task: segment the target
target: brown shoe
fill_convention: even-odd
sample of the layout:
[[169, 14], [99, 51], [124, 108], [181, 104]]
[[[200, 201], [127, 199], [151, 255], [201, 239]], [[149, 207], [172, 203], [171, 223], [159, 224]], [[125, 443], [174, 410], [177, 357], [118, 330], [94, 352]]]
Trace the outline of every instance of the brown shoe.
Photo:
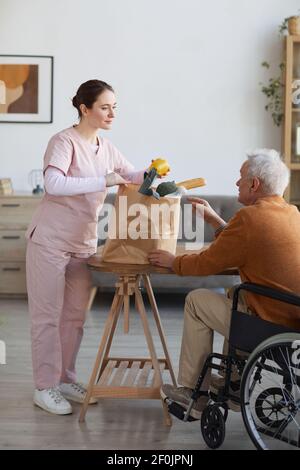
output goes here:
[[[162, 399], [164, 400], [168, 398], [172, 400], [180, 405], [186, 409], [187, 409], [190, 403], [191, 397], [193, 390], [189, 388], [185, 387], [175, 387], [169, 384], [166, 384], [161, 387], [160, 392]], [[191, 410], [190, 415], [195, 419], [200, 419], [202, 412], [206, 406], [208, 401], [208, 397], [203, 396], [198, 398], [198, 400], [194, 402], [193, 408]]]
[[[225, 386], [225, 378], [219, 375], [214, 374], [213, 373], [211, 377], [210, 390], [213, 394], [218, 395], [219, 391]], [[231, 381], [229, 387], [229, 393], [238, 399], [240, 398], [240, 381]], [[241, 411], [241, 408], [239, 404], [232, 400], [228, 400], [228, 406], [232, 411], [239, 412]]]

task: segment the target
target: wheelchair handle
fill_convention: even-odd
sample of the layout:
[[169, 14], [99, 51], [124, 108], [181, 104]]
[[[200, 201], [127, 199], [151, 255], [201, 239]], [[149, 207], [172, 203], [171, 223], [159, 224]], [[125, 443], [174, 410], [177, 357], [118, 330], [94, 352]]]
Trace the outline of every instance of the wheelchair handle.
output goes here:
[[283, 291], [260, 285], [259, 284], [249, 283], [246, 282], [241, 284], [236, 288], [234, 292], [233, 299], [232, 310], [237, 310], [239, 292], [242, 290], [245, 290], [256, 294], [274, 299], [279, 301], [298, 306], [300, 307], [300, 296]]

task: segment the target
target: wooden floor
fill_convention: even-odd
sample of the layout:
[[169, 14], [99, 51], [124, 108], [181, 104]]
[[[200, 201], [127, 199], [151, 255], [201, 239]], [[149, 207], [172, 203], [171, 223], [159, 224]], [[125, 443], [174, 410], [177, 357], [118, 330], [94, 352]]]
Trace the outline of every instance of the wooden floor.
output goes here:
[[[73, 404], [73, 415], [61, 416], [52, 415], [34, 406], [32, 400], [33, 390], [27, 301], [23, 300], [0, 300], [0, 340], [6, 341], [7, 353], [7, 365], [0, 365], [0, 449], [150, 449], [198, 450], [207, 449], [201, 435], [199, 422], [184, 423], [173, 417], [173, 425], [170, 429], [163, 425], [163, 415], [160, 401], [144, 400], [120, 400], [105, 399], [98, 404], [89, 407], [85, 423], [79, 424], [78, 420], [80, 405]], [[81, 382], [88, 381], [112, 296], [108, 293], [96, 298], [92, 310], [88, 316], [85, 328], [85, 334], [77, 363], [78, 377]], [[159, 295], [157, 300], [174, 366], [177, 374], [183, 318], [184, 295]], [[148, 356], [147, 348], [141, 332], [142, 328], [137, 315], [133, 312], [130, 318], [130, 329], [129, 336], [123, 335], [121, 322], [111, 350], [117, 354], [134, 356], [143, 355]], [[227, 424], [227, 434], [222, 449], [253, 449], [239, 413], [230, 412]], [[221, 337], [215, 336], [215, 348], [221, 350]], [[166, 372], [163, 381], [171, 382]], [[155, 344], [159, 344], [158, 337], [154, 334]], [[158, 353], [162, 353], [161, 348], [157, 347]]]

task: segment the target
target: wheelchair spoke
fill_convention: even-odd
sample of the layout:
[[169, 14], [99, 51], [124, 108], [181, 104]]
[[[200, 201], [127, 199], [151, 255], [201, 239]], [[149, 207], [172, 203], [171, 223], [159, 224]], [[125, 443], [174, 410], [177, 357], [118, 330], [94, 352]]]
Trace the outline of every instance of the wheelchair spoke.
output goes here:
[[284, 437], [281, 434], [281, 433], [287, 426], [290, 423], [291, 419], [291, 415], [290, 415], [286, 417], [282, 422], [276, 433], [274, 434], [274, 438], [279, 437], [281, 439]]
[[[280, 382], [279, 384], [282, 391], [282, 393], [286, 403], [287, 405], [287, 400], [285, 396], [284, 390]], [[274, 358], [272, 351], [271, 353], [273, 362], [277, 363], [276, 362]], [[279, 378], [279, 375], [277, 371], [277, 370], [276, 368], [276, 373]], [[281, 352], [281, 347], [280, 350]]]
[[297, 377], [298, 367], [292, 366], [291, 352], [292, 336], [290, 341], [285, 335], [283, 342], [274, 344], [267, 343], [264, 349], [258, 350], [245, 366], [241, 392], [241, 403], [244, 421], [250, 436], [259, 449], [280, 449], [284, 450], [300, 448], [300, 425], [299, 421], [300, 405], [299, 382]]
[[297, 429], [298, 429], [298, 433], [300, 431], [300, 427], [297, 421], [295, 419], [293, 415], [292, 418], [295, 424]]
[[[295, 367], [291, 365], [290, 360], [289, 354], [287, 355], [288, 359], [288, 367], [290, 371], [291, 377], [293, 379], [292, 381], [293, 385], [297, 387], [299, 393], [300, 391], [299, 387], [297, 383], [297, 379], [295, 374], [293, 370], [293, 374], [292, 371]], [[298, 370], [297, 366], [296, 369]]]
[[[264, 365], [262, 366], [262, 370], [267, 372], [269, 368], [270, 369], [273, 371], [274, 375], [275, 376], [269, 377], [269, 380], [273, 380], [271, 381], [276, 385], [281, 387], [281, 375], [279, 375], [279, 371], [277, 367], [275, 367], [270, 364], [265, 364], [267, 360], [270, 361], [270, 360], [266, 355], [265, 358]], [[274, 358], [273, 357], [272, 362], [275, 362]], [[279, 380], [275, 380], [276, 377]]]
[[282, 351], [280, 347], [280, 351], [283, 357], [288, 370], [289, 370], [291, 381], [291, 382], [293, 385], [297, 385], [295, 379], [294, 374], [292, 374], [292, 369], [289, 358], [289, 354], [287, 354], [288, 361], [287, 359], [286, 361], [286, 358], [284, 354], [283, 355]]

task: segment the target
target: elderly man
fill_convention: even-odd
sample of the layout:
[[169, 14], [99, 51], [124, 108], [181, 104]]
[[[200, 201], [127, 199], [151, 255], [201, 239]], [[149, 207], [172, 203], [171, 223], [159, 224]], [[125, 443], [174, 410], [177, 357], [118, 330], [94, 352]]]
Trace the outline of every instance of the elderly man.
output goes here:
[[[240, 177], [236, 184], [239, 189], [239, 201], [245, 206], [227, 223], [218, 216], [205, 200], [191, 199], [194, 206], [204, 204], [204, 218], [215, 230], [215, 239], [208, 249], [197, 254], [176, 257], [165, 251], [159, 250], [151, 252], [148, 259], [154, 265], [172, 268], [176, 274], [201, 276], [212, 275], [234, 266], [238, 268], [242, 280], [292, 292], [299, 292], [300, 280], [300, 214], [295, 206], [289, 205], [283, 198], [283, 194], [289, 182], [289, 171], [275, 150], [263, 149], [252, 152], [240, 169]], [[232, 301], [224, 295], [200, 288], [188, 294], [185, 305], [184, 322], [178, 381], [183, 387], [177, 388], [167, 384], [162, 387], [161, 392], [162, 399], [168, 397], [186, 407], [200, 372], [208, 355], [212, 352], [213, 332], [217, 331], [228, 339], [230, 326]], [[265, 320], [295, 328], [300, 330], [300, 313], [296, 306], [287, 308], [277, 301], [247, 293], [243, 304], [239, 305], [239, 309], [253, 312]], [[191, 414], [195, 418], [199, 418], [207, 400], [201, 396], [195, 404]], [[210, 377], [208, 375], [203, 387], [209, 388]]]

